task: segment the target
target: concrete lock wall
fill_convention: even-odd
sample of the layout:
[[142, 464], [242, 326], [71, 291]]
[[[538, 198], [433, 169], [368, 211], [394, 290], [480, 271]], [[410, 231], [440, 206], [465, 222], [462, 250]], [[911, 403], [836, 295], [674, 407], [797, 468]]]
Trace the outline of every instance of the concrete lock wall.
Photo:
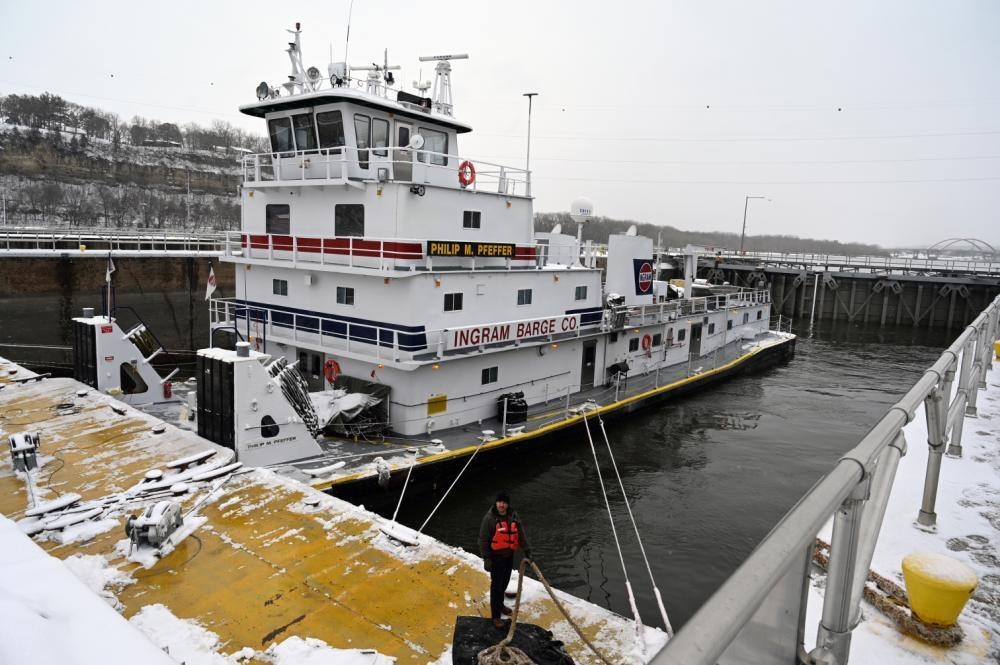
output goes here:
[[[0, 258], [0, 350], [6, 357], [56, 370], [71, 362], [72, 318], [81, 315], [83, 307], [92, 307], [100, 314], [107, 266], [107, 255], [88, 257], [64, 255], [52, 257]], [[218, 288], [214, 297], [233, 297], [235, 283], [233, 265], [204, 257], [169, 258], [161, 257], [119, 257], [114, 259], [113, 284], [122, 327], [128, 331], [137, 321], [135, 315], [122, 307], [132, 307], [168, 350], [189, 350], [207, 346], [209, 335], [209, 311], [204, 296], [210, 265], [214, 268]]]
[[951, 329], [964, 327], [1000, 293], [1000, 278], [965, 275], [884, 274], [850, 271], [819, 271], [761, 267], [752, 268], [703, 267], [698, 274], [713, 281], [727, 281], [738, 286], [758, 286], [762, 280], [768, 285], [773, 301], [772, 314], [809, 320], [815, 302], [815, 321], [835, 321], [884, 326], [904, 326]]

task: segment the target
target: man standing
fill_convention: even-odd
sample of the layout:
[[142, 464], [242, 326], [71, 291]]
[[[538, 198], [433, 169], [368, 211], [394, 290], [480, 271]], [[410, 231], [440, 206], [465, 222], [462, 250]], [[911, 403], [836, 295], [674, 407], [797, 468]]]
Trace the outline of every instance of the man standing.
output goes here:
[[511, 507], [509, 492], [502, 490], [497, 493], [495, 501], [482, 520], [479, 535], [479, 543], [484, 562], [484, 568], [490, 572], [491, 579], [490, 598], [492, 622], [495, 628], [503, 629], [501, 616], [511, 614], [511, 610], [504, 605], [504, 592], [510, 580], [515, 558], [519, 561], [522, 556], [530, 556], [530, 549], [523, 525], [518, 515]]

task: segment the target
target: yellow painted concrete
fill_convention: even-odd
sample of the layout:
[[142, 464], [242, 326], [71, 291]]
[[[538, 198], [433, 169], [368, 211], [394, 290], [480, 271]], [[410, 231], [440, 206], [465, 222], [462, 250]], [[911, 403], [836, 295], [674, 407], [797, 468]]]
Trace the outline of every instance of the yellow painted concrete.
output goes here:
[[[374, 515], [261, 469], [234, 476], [194, 514], [208, 520], [166, 557], [147, 570], [115, 553], [115, 544], [124, 538], [124, 518], [142, 508], [139, 503], [116, 515], [120, 525], [86, 542], [66, 545], [35, 538], [52, 555], [64, 558], [76, 553], [102, 554], [112, 565], [130, 572], [136, 581], [116, 592], [129, 618], [146, 605], [160, 602], [181, 619], [194, 619], [220, 637], [224, 654], [248, 647], [258, 650], [293, 635], [317, 638], [338, 648], [371, 648], [405, 662], [424, 663], [438, 659], [450, 643], [457, 615], [488, 615], [488, 578], [476, 558], [432, 541], [407, 549], [385, 538]], [[67, 379], [50, 379], [0, 390], [0, 427], [5, 435], [26, 430], [39, 430], [43, 465], [35, 479], [43, 501], [55, 498], [57, 492], [76, 492], [91, 500], [134, 486], [147, 470], [206, 448], [217, 448], [219, 457], [230, 453], [173, 426], [159, 436], [151, 433], [152, 418], [131, 410], [122, 416], [110, 410], [110, 398], [92, 393], [82, 399], [74, 395], [81, 385]], [[587, 634], [618, 662], [633, 648], [634, 624], [575, 598], [571, 602]], [[538, 598], [523, 606], [524, 620], [551, 628], [579, 663], [600, 662], [578, 641], [549, 598]], [[13, 473], [8, 456], [0, 459], [0, 512], [16, 520], [28, 506], [24, 479]], [[204, 486], [181, 500], [184, 512], [207, 494]], [[56, 405], [75, 403], [60, 416]], [[310, 507], [302, 501], [308, 496], [320, 503]]]

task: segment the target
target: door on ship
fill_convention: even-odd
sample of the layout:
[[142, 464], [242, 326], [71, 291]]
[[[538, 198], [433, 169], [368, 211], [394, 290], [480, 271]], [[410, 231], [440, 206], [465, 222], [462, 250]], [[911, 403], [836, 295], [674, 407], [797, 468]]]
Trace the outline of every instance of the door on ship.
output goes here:
[[691, 338], [689, 348], [689, 358], [696, 359], [700, 357], [701, 353], [702, 330], [703, 324], [701, 323], [692, 323], [690, 329]]
[[298, 368], [300, 373], [307, 383], [310, 392], [314, 392], [321, 391], [325, 389], [323, 373], [322, 372], [322, 360], [319, 354], [309, 351], [300, 350], [298, 353]]
[[588, 340], [583, 343], [582, 361], [581, 370], [581, 390], [593, 388], [594, 382], [597, 340]]
[[412, 132], [412, 125], [398, 122], [396, 124], [396, 144], [399, 148], [393, 151], [393, 162], [394, 179], [400, 181], [412, 181], [412, 167], [413, 151], [405, 148], [410, 144]]

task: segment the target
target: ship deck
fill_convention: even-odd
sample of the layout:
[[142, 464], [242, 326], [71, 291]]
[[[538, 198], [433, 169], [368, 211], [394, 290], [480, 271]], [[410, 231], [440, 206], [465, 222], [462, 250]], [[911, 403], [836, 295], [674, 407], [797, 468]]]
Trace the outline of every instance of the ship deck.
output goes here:
[[[680, 395], [750, 367], [777, 352], [792, 352], [794, 335], [771, 332], [754, 340], [737, 340], [698, 360], [664, 369], [631, 375], [619, 386], [598, 386], [566, 396], [555, 396], [547, 402], [529, 406], [526, 421], [503, 435], [501, 418], [484, 419], [481, 424], [438, 430], [429, 435], [414, 437], [395, 436], [368, 440], [325, 437], [321, 440], [325, 455], [272, 467], [281, 474], [310, 484], [314, 487], [372, 506], [379, 505], [378, 489], [387, 490], [401, 487], [412, 465], [414, 477], [431, 468], [446, 473], [475, 454], [490, 454], [540, 443], [543, 438], [564, 434], [583, 424], [584, 418], [610, 418], [634, 411], [656, 400]], [[390, 478], [383, 477], [373, 488], [372, 481], [378, 478], [380, 459], [389, 470]], [[431, 485], [440, 485], [443, 476], [437, 475]]]
[[[169, 480], [170, 461], [208, 451], [213, 453], [204, 468], [231, 460], [232, 452], [69, 380], [56, 377], [14, 384], [13, 378], [31, 374], [0, 358], [0, 429], [4, 435], [37, 430], [41, 439], [37, 471], [15, 473], [9, 455], [0, 460], [0, 514], [25, 526], [29, 507], [72, 493], [81, 495], [81, 505], [103, 505], [99, 516], [65, 529], [44, 531], [33, 540], [57, 560], [83, 557], [113, 571], [120, 584], [102, 590], [133, 625], [145, 630], [150, 607], [163, 606], [173, 617], [194, 622], [216, 638], [213, 649], [224, 655], [244, 650], [255, 661], [266, 648], [293, 636], [316, 639], [336, 649], [371, 649], [404, 662], [450, 662], [449, 651], [457, 615], [488, 616], [488, 578], [478, 557], [411, 532], [418, 545], [409, 548], [385, 536], [386, 521], [373, 514], [266, 469], [240, 470], [211, 481], [189, 480], [190, 491], [179, 498], [189, 534], [164, 556], [137, 562], [126, 557], [125, 519], [151, 503], [150, 494], [129, 494], [151, 469], [162, 469]], [[649, 660], [666, 640], [661, 630], [645, 629], [645, 656], [637, 657], [635, 624], [602, 608], [560, 593], [577, 623], [615, 661]], [[600, 662], [585, 647], [538, 583], [526, 578], [522, 620], [550, 629], [578, 663]], [[147, 635], [163, 648], [164, 635]], [[21, 614], [7, 617], [15, 626]], [[71, 639], [54, 633], [52, 639]]]

